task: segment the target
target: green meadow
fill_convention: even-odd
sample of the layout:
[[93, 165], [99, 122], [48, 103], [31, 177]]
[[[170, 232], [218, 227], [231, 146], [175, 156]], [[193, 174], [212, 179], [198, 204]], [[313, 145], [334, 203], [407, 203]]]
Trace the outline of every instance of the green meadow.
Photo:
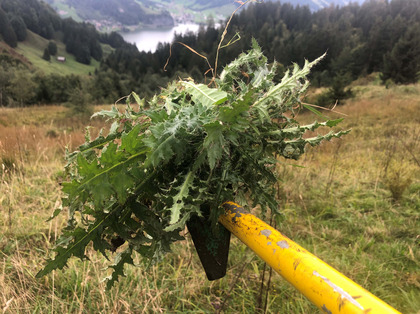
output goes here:
[[[27, 39], [24, 41], [19, 43], [16, 51], [24, 56], [32, 64], [34, 68], [41, 69], [46, 74], [50, 74], [55, 73], [65, 75], [75, 74], [76, 75], [86, 76], [94, 73], [95, 69], [99, 67], [99, 62], [92, 58], [90, 66], [75, 61], [75, 56], [66, 52], [64, 43], [60, 42], [56, 42], [58, 51], [56, 56], [51, 56], [51, 60], [47, 61], [42, 58], [43, 52], [50, 41], [30, 31], [28, 31]], [[66, 58], [66, 62], [61, 62], [57, 60], [57, 56], [62, 56]], [[111, 48], [107, 45], [104, 54], [109, 53]]]

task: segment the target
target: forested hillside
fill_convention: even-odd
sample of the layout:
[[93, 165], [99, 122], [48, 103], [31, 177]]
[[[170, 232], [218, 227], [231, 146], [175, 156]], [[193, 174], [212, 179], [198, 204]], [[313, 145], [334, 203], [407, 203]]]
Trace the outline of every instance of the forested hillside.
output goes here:
[[[315, 68], [311, 83], [320, 86], [328, 86], [339, 80], [346, 84], [359, 77], [380, 71], [382, 82], [391, 81], [404, 84], [418, 81], [420, 69], [420, 2], [415, 0], [393, 0], [388, 3], [383, 1], [369, 1], [361, 6], [354, 4], [343, 7], [331, 7], [312, 13], [308, 7], [294, 7], [289, 4], [281, 4], [270, 2], [251, 5], [233, 18], [228, 33], [226, 42], [237, 34], [241, 37], [239, 41], [221, 51], [220, 57], [221, 65], [226, 63], [248, 48], [253, 36], [257, 40], [271, 60], [275, 59], [287, 67], [293, 62], [301, 63], [306, 59], [312, 60], [327, 52], [327, 57]], [[103, 68], [117, 69], [129, 74], [143, 86], [151, 86], [149, 82], [153, 82], [153, 72], [174, 77], [185, 71], [198, 80], [207, 69], [206, 62], [180, 45], [174, 45], [172, 55], [166, 74], [161, 69], [168, 56], [169, 45], [161, 45], [154, 54], [139, 52], [134, 56], [124, 49], [118, 49], [103, 62]], [[191, 34], [177, 37], [175, 41], [184, 43], [207, 56], [210, 60], [214, 60], [217, 46], [222, 30], [209, 27], [201, 30], [198, 35]]]
[[17, 46], [18, 42], [24, 41], [27, 37], [27, 32], [30, 31], [44, 38], [64, 42], [66, 46], [66, 51], [75, 55], [78, 62], [89, 64], [92, 58], [100, 61], [102, 57], [102, 49], [99, 42], [106, 42], [107, 36], [101, 36], [92, 25], [84, 23], [78, 23], [71, 19], [62, 19], [57, 15], [53, 9], [43, 2], [35, 0], [2, 0], [0, 3], [0, 32], [5, 42], [13, 48]]
[[[60, 103], [67, 102], [74, 89], [83, 89], [91, 81], [77, 75], [64, 75], [64, 63], [55, 74], [46, 75], [44, 68], [49, 66], [51, 60], [58, 57], [58, 47], [64, 46], [62, 52], [74, 57], [75, 62], [88, 65], [94, 60], [98, 65], [103, 57], [103, 47], [106, 46], [110, 49], [128, 45], [121, 36], [115, 33], [101, 34], [90, 24], [77, 22], [72, 19], [61, 19], [54, 10], [45, 3], [34, 0], [0, 0], [0, 106], [13, 105], [26, 105], [38, 103]], [[19, 43], [31, 50], [31, 54], [36, 56], [36, 62], [28, 60], [25, 56], [17, 52]], [[42, 42], [45, 46], [40, 46]], [[43, 64], [41, 59], [45, 60]]]
[[[313, 71], [311, 82], [316, 86], [337, 86], [342, 89], [353, 80], [377, 72], [384, 84], [403, 84], [415, 82], [419, 79], [420, 67], [420, 0], [403, 0], [381, 1], [370, 0], [361, 5], [354, 3], [341, 7], [330, 7], [314, 12], [307, 6], [295, 6], [273, 2], [250, 4], [232, 19], [226, 39], [225, 44], [232, 38], [241, 39], [220, 51], [219, 62], [219, 73], [222, 66], [250, 47], [252, 37], [256, 38], [271, 62], [275, 59], [283, 65], [282, 72], [294, 62], [302, 64], [305, 59], [313, 60], [326, 52], [326, 57]], [[170, 54], [170, 44], [161, 44], [155, 53], [139, 52], [135, 46], [124, 42], [121, 36], [115, 33], [101, 34], [90, 24], [78, 23], [71, 19], [61, 19], [48, 5], [32, 0], [0, 0], [0, 38], [12, 48], [20, 42], [25, 42], [29, 31], [55, 43], [64, 43], [66, 52], [75, 56], [76, 61], [88, 64], [94, 59], [101, 64], [86, 77], [75, 76], [70, 79], [57, 73], [51, 76], [43, 74], [40, 70], [15, 58], [9, 49], [1, 49], [0, 105], [47, 103], [66, 103], [75, 88], [84, 92], [93, 102], [102, 103], [112, 102], [134, 90], [143, 97], [149, 97], [174, 78], [190, 76], [199, 81], [204, 79], [204, 74], [208, 69], [207, 62], [179, 44], [173, 45], [171, 58], [165, 72], [163, 68]], [[175, 41], [184, 43], [204, 55], [214, 64], [218, 42], [224, 29], [210, 24], [198, 32], [176, 37]], [[22, 96], [16, 94], [18, 89], [13, 86], [21, 77], [29, 81], [22, 86], [34, 86], [33, 91]], [[60, 90], [50, 83], [62, 81]], [[109, 48], [104, 58], [103, 50], [104, 44]], [[46, 59], [51, 52], [44, 51]]]

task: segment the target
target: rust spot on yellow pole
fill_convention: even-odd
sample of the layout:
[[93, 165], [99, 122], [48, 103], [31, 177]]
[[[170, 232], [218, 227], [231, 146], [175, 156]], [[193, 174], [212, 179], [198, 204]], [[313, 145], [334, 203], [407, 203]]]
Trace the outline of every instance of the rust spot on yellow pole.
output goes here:
[[219, 221], [232, 233], [251, 249], [278, 273], [303, 294], [313, 303], [325, 313], [356, 313], [383, 314], [399, 312], [345, 276], [270, 226], [253, 215], [245, 212], [242, 207], [232, 202], [228, 202], [224, 204], [227, 213], [219, 217]]

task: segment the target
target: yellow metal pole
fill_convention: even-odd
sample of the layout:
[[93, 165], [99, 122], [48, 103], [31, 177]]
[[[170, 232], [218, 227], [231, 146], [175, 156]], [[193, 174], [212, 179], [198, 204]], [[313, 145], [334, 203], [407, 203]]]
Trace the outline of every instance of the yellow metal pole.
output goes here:
[[363, 313], [376, 314], [399, 313], [399, 312], [345, 276], [276, 230], [253, 215], [248, 213], [240, 206], [232, 202], [223, 204], [227, 212], [219, 217], [219, 221], [232, 233], [250, 248], [278, 273], [303, 294], [313, 303], [325, 313]]

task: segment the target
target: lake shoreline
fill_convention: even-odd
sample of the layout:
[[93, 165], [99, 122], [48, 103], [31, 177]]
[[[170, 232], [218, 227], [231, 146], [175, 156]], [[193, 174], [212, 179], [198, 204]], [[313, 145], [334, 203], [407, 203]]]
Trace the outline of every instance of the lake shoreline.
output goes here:
[[176, 33], [177, 34], [185, 34], [189, 32], [197, 33], [199, 29], [203, 24], [194, 23], [193, 21], [189, 23], [178, 23], [171, 27], [162, 28], [144, 27], [137, 27], [136, 30], [126, 32], [122, 31], [118, 32], [124, 39], [125, 41], [130, 43], [135, 44], [139, 51], [151, 52], [155, 52], [159, 43], [171, 43]]

